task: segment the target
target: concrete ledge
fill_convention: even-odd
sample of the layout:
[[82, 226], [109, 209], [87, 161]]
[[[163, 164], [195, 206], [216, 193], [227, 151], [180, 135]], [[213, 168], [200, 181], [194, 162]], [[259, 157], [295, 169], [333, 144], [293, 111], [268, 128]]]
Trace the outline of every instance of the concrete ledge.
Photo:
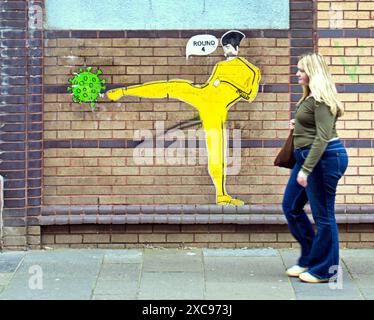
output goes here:
[[[42, 208], [42, 216], [37, 217], [37, 222], [41, 225], [94, 224], [147, 224], [151, 223], [180, 224], [273, 224], [287, 224], [286, 220], [284, 216], [280, 205], [246, 205], [241, 207], [231, 206], [203, 205], [142, 205], [96, 206], [89, 205], [85, 206], [47, 206]], [[336, 219], [338, 223], [374, 223], [374, 205], [336, 205]], [[307, 205], [306, 211], [312, 219], [310, 209]]]
[[[283, 214], [281, 205], [255, 205], [233, 206], [205, 205], [83, 205], [77, 206], [58, 205], [54, 206], [44, 206], [41, 211], [42, 216], [57, 215], [128, 215], [137, 214], [176, 214], [180, 215], [197, 214], [258, 214], [264, 215], [273, 214]], [[372, 214], [374, 217], [374, 205], [336, 205], [335, 210], [337, 214]], [[305, 206], [306, 212], [310, 212], [310, 206]]]

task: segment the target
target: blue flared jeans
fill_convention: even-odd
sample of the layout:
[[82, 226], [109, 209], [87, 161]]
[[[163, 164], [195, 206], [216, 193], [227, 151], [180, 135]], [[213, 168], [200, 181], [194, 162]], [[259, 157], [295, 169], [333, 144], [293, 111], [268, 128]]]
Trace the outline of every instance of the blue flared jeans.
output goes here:
[[[285, 190], [282, 206], [291, 233], [300, 244], [301, 248], [301, 255], [298, 261], [298, 265], [304, 267], [308, 267], [308, 272], [319, 279], [329, 279], [333, 277], [337, 270], [339, 263], [339, 250], [338, 229], [335, 217], [335, 200], [337, 187], [339, 179], [344, 175], [348, 165], [348, 156], [343, 144], [340, 140], [335, 140], [328, 143], [327, 147], [321, 158], [307, 179], [308, 184], [306, 188], [299, 185], [296, 179], [299, 171], [310, 151], [310, 147], [298, 149], [294, 151], [296, 162]], [[303, 208], [309, 200], [314, 222], [316, 226], [316, 234], [311, 223]]]

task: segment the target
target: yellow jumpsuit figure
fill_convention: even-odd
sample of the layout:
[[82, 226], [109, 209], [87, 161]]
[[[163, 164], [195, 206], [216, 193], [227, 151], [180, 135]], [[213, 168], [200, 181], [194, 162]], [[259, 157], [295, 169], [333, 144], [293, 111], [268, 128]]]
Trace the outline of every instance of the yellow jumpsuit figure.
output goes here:
[[243, 201], [231, 198], [226, 191], [226, 157], [227, 141], [225, 124], [230, 107], [241, 98], [251, 101], [256, 97], [261, 77], [259, 69], [241, 57], [237, 57], [239, 43], [244, 36], [241, 32], [233, 30], [226, 33], [220, 40], [228, 60], [217, 63], [209, 80], [204, 85], [195, 85], [186, 80], [177, 80], [150, 82], [125, 88], [114, 89], [107, 92], [108, 98], [115, 101], [126, 95], [148, 98], [172, 98], [183, 101], [197, 109], [204, 129], [208, 156], [208, 169], [216, 189], [216, 204], [221, 205], [244, 205]]

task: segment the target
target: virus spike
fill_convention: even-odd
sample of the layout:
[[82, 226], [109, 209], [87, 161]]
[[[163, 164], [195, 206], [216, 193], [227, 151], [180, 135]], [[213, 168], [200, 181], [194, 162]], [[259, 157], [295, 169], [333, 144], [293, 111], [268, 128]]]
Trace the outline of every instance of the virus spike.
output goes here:
[[80, 67], [79, 72], [82, 73], [83, 71], [82, 67], [81, 69]]
[[70, 91], [72, 90], [72, 87], [67, 87], [67, 90]]
[[90, 72], [92, 69], [92, 67], [87, 67], [86, 70], [88, 72]]
[[96, 74], [99, 75], [101, 75], [103, 72], [99, 69], [98, 69]]
[[90, 105], [91, 109], [92, 108], [95, 106], [95, 102], [91, 102]]
[[106, 82], [106, 80], [104, 78], [102, 81], [101, 79], [101, 84], [105, 84]]

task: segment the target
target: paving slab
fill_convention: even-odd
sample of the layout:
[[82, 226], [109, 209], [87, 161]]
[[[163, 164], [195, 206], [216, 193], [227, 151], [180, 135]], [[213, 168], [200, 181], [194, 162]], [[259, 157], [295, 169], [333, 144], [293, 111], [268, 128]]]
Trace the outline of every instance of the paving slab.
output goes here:
[[205, 257], [204, 259], [206, 282], [206, 299], [265, 299], [270, 296], [275, 299], [295, 299], [295, 295], [288, 278], [284, 274], [281, 258], [278, 256], [267, 256], [261, 257], [257, 256], [251, 257], [247, 256], [234, 258], [232, 257]]
[[72, 278], [74, 279], [79, 278], [96, 277], [99, 271], [102, 261], [102, 256], [87, 254], [67, 253], [63, 253], [53, 254], [50, 255], [44, 254], [43, 255], [30, 253], [24, 257], [22, 265], [18, 269], [14, 277], [14, 280], [21, 279], [29, 279], [30, 275], [36, 272], [35, 270], [39, 269], [44, 279], [45, 278]]
[[[322, 283], [316, 284], [304, 283], [295, 277], [290, 278], [291, 283], [295, 291], [296, 297], [299, 300], [361, 300], [364, 298], [359, 288], [355, 283], [352, 278], [349, 271], [342, 260], [339, 265], [342, 269], [342, 278], [339, 278], [338, 282], [334, 283]], [[285, 249], [279, 251], [284, 263], [284, 271], [296, 263], [300, 253], [300, 250], [289, 250]]]
[[12, 281], [10, 285], [4, 290], [0, 296], [0, 300], [71, 300], [69, 299], [78, 300], [86, 300], [90, 299], [95, 283], [95, 279], [79, 279], [79, 280], [68, 278], [62, 279], [43, 279], [41, 287], [32, 288], [28, 281]]
[[[367, 249], [341, 250], [341, 265], [343, 272], [343, 280], [337, 283], [314, 284], [302, 283], [296, 278], [290, 278], [285, 274], [286, 268], [295, 264], [300, 253], [299, 249], [201, 249], [197, 248], [181, 249], [172, 249], [149, 248], [145, 249], [63, 249], [0, 253], [0, 264], [4, 271], [0, 273], [0, 299], [75, 300], [126, 300], [145, 299], [200, 300], [204, 299], [243, 300], [285, 300], [289, 299], [306, 300], [347, 300], [374, 299], [374, 250]], [[37, 276], [41, 272], [42, 283]]]
[[208, 280], [217, 278], [237, 281], [251, 280], [252, 277], [256, 278], [259, 277], [264, 280], [270, 277], [276, 278], [278, 280], [283, 280], [287, 279], [284, 273], [284, 269], [280, 257], [243, 257], [235, 259], [228, 257], [205, 257], [204, 260], [205, 272]]
[[103, 280], [102, 279], [97, 281], [95, 288], [93, 292], [93, 296], [120, 296], [126, 300], [130, 299], [133, 300], [137, 298], [138, 290], [138, 281]]
[[4, 253], [0, 253], [0, 273], [6, 273], [15, 272], [25, 255], [25, 252], [6, 252]]
[[370, 275], [374, 275], [374, 257], [362, 257], [346, 256], [342, 258], [342, 259], [347, 267], [349, 268], [350, 272], [353, 276]]
[[203, 255], [206, 257], [275, 257], [279, 255], [276, 249], [267, 248], [265, 249], [203, 249]]
[[143, 253], [143, 271], [146, 272], [202, 272], [203, 268], [202, 261], [202, 257], [201, 250], [184, 250], [176, 249], [162, 250], [158, 250], [146, 249]]
[[299, 300], [363, 300], [364, 297], [358, 287], [351, 281], [347, 280], [347, 278], [343, 276], [344, 280], [340, 283], [341, 282], [333, 283], [320, 283], [316, 284], [304, 283], [300, 281], [296, 278], [292, 278], [291, 281], [296, 293], [296, 298]]
[[204, 299], [204, 278], [203, 273], [195, 272], [143, 272], [140, 285], [138, 299], [159, 299], [163, 300], [172, 299], [180, 300], [181, 299], [185, 300], [192, 299]]
[[374, 258], [374, 250], [372, 249], [342, 249], [341, 248], [340, 253], [341, 258], [349, 257], [364, 258]]
[[373, 250], [361, 249], [363, 250], [348, 250], [342, 254], [342, 259], [344, 263], [348, 270], [353, 282], [355, 283], [364, 299], [370, 300], [374, 300], [374, 254]]
[[140, 275], [141, 269], [141, 265], [139, 264], [125, 264], [121, 263], [123, 264], [103, 264], [99, 275], [99, 280], [111, 280], [132, 281], [138, 281]]
[[227, 282], [208, 282], [206, 285], [206, 290], [205, 299], [212, 300], [295, 300], [295, 296], [292, 290], [288, 284], [287, 286], [281, 285], [280, 286], [276, 283], [269, 283], [268, 285], [264, 285], [245, 283], [239, 283], [231, 284]]
[[136, 299], [136, 295], [134, 298], [132, 295], [122, 294], [95, 294], [92, 296], [92, 300], [134, 300]]
[[278, 251], [282, 259], [282, 263], [284, 270], [285, 272], [286, 270], [286, 269], [296, 264], [298, 259], [300, 255], [300, 250], [298, 249], [279, 249]]
[[9, 282], [11, 279], [13, 275], [13, 273], [0, 273], [0, 286], [6, 286]]
[[27, 254], [27, 251], [7, 251], [3, 252], [0, 252], [0, 262], [3, 261], [9, 261], [10, 259], [22, 257], [26, 254]]
[[361, 288], [360, 291], [361, 289], [361, 294], [362, 294], [365, 300], [374, 300], [374, 288]]
[[115, 264], [120, 263], [118, 264], [127, 263], [125, 264], [132, 263], [141, 263], [143, 255], [141, 250], [125, 250], [119, 249], [117, 250], [107, 250], [105, 251], [103, 263], [106, 264]]
[[106, 250], [94, 249], [57, 249], [55, 250], [38, 250], [28, 251], [25, 257], [25, 261], [32, 262], [36, 262], [40, 261], [47, 262], [57, 262], [55, 263], [70, 262], [75, 263], [76, 261], [90, 259], [94, 260], [99, 259], [97, 260], [102, 260]]
[[79, 299], [90, 299], [102, 262], [102, 253], [88, 250], [57, 250], [55, 251], [29, 251], [24, 257], [22, 263], [14, 274], [10, 282], [0, 295], [0, 299], [14, 299], [27, 300], [31, 299], [52, 300]]
[[[352, 277], [353, 280], [356, 285], [360, 288], [366, 288], [370, 289], [374, 288], [374, 274], [368, 275], [364, 274], [353, 274]], [[374, 273], [374, 271], [372, 272]]]

